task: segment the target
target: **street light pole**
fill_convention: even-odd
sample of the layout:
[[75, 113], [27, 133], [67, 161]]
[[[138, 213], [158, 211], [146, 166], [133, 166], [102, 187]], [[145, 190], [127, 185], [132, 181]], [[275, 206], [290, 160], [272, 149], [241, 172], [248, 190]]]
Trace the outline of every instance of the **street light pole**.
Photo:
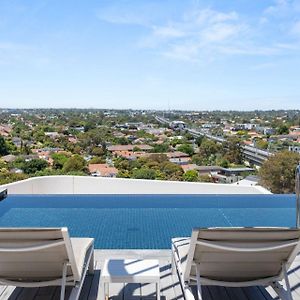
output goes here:
[[296, 169], [295, 185], [296, 201], [297, 201], [296, 206], [296, 224], [297, 228], [300, 228], [300, 161]]

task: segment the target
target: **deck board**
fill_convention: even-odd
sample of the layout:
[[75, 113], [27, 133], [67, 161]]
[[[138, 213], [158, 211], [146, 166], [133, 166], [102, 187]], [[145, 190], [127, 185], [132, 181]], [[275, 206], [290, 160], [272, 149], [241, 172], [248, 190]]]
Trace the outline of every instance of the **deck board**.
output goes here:
[[92, 275], [87, 275], [83, 286], [81, 292], [79, 299], [80, 300], [84, 300], [88, 299], [90, 290], [92, 285], [93, 279], [94, 276]]
[[228, 295], [231, 300], [248, 300], [248, 298], [242, 289], [238, 288], [234, 288], [228, 287], [226, 289]]
[[[161, 300], [184, 300], [180, 283], [177, 274], [172, 274], [171, 265], [171, 259], [169, 251], [164, 250], [160, 251], [142, 250], [117, 250], [107, 251], [95, 250], [95, 274], [87, 276], [82, 289], [80, 300], [104, 300], [104, 294], [103, 285], [100, 281], [101, 269], [104, 259], [108, 257], [117, 258], [154, 258], [159, 259], [160, 263], [161, 289]], [[203, 286], [203, 300], [274, 300], [279, 298], [271, 287], [256, 287], [234, 288], [210, 286]], [[29, 288], [17, 288], [10, 286], [0, 286], [0, 300], [59, 300], [60, 294], [60, 287]], [[155, 284], [121, 284], [115, 283], [110, 285], [110, 299], [117, 300], [156, 300], [156, 288]], [[294, 300], [300, 300], [300, 255], [298, 255], [288, 272], [289, 278], [291, 282], [292, 292]], [[67, 287], [66, 294], [66, 300], [71, 293], [71, 287]], [[192, 288], [196, 300], [196, 287]]]
[[225, 287], [215, 286], [210, 286], [209, 289], [213, 299], [216, 300], [230, 300], [230, 298], [226, 291], [226, 289]]
[[21, 300], [34, 299], [37, 294], [39, 289], [37, 288], [23, 288], [21, 292], [16, 299], [19, 300]]
[[123, 296], [124, 299], [133, 300], [140, 300], [141, 298], [141, 284], [137, 283], [133, 283], [129, 284], [125, 284], [124, 286], [124, 289], [120, 291]]
[[34, 296], [34, 300], [48, 300], [53, 298], [56, 291], [57, 288], [58, 290], [58, 287], [54, 286], [49, 286], [51, 287], [47, 287], [39, 288], [37, 293], [35, 297]]
[[95, 270], [92, 282], [89, 293], [88, 298], [90, 300], [95, 300], [99, 299], [100, 295], [100, 273], [101, 275], [100, 268], [100, 263], [98, 262], [96, 262], [95, 266]]

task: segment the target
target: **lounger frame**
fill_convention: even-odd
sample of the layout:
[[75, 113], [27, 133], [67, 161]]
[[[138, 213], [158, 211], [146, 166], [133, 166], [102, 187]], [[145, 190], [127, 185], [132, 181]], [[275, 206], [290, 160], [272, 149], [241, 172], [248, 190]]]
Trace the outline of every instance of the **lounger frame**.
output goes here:
[[[35, 287], [56, 286], [61, 286], [60, 300], [65, 300], [65, 290], [66, 286], [74, 286], [72, 290], [70, 295], [69, 300], [77, 300], [79, 297], [85, 277], [88, 271], [91, 275], [94, 271], [94, 248], [93, 243], [89, 248], [86, 254], [82, 272], [82, 274], [79, 274], [77, 269], [75, 266], [76, 264], [74, 254], [68, 232], [67, 228], [61, 228], [62, 238], [56, 241], [43, 242], [37, 243], [33, 245], [25, 247], [17, 248], [0, 248], [0, 254], [5, 252], [14, 253], [18, 253], [33, 252], [65, 245], [68, 257], [68, 261], [65, 261], [62, 266], [62, 274], [61, 278], [51, 280], [30, 282], [26, 281], [18, 281], [8, 280], [0, 278], [0, 285], [10, 285], [18, 287], [31, 288]], [[67, 276], [67, 269], [69, 266], [72, 270], [73, 276]]]
[[[197, 285], [197, 295], [199, 300], [202, 300], [202, 292], [201, 285], [212, 285], [232, 287], [244, 287], [261, 285], [262, 286], [272, 286], [274, 290], [281, 299], [286, 300], [292, 300], [292, 296], [287, 271], [298, 253], [300, 249], [299, 239], [295, 239], [291, 241], [285, 241], [275, 246], [270, 246], [269, 242], [263, 246], [252, 248], [248, 248], [225, 246], [209, 241], [198, 239], [199, 229], [197, 229], [192, 232], [187, 260], [187, 264], [184, 272], [181, 267], [181, 260], [176, 243], [172, 243], [172, 270], [177, 269], [178, 275], [183, 289], [184, 295], [186, 300], [194, 300], [194, 297], [190, 289], [190, 285]], [[233, 252], [262, 252], [283, 249], [293, 246], [294, 248], [287, 261], [282, 262], [281, 273], [277, 276], [269, 277], [248, 281], [231, 282], [214, 280], [201, 276], [201, 263], [195, 263], [193, 259], [195, 250], [197, 244], [220, 250], [225, 250]], [[189, 272], [194, 264], [196, 271], [196, 276], [190, 276]], [[282, 278], [286, 284], [286, 291], [279, 282]]]

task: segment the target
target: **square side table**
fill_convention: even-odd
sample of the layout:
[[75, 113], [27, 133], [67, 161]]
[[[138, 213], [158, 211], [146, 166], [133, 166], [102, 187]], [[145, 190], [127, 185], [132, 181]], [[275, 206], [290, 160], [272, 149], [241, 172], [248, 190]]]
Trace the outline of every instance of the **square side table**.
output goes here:
[[106, 300], [109, 296], [109, 283], [156, 283], [157, 300], [160, 300], [160, 280], [159, 261], [157, 260], [147, 259], [143, 260], [139, 259], [108, 259], [104, 261], [104, 265], [101, 271], [101, 281], [104, 285], [104, 296]]

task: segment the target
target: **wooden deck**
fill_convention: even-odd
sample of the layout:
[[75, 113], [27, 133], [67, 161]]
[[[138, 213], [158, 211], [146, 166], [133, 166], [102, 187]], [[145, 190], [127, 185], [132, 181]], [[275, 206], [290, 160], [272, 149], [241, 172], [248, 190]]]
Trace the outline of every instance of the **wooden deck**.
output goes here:
[[[171, 274], [171, 260], [170, 251], [166, 250], [99, 250], [95, 250], [96, 270], [94, 276], [87, 276], [81, 294], [80, 300], [104, 300], [104, 295], [103, 288], [100, 282], [101, 265], [106, 257], [121, 258], [154, 258], [159, 259], [160, 263], [161, 281], [161, 300], [184, 300], [180, 284], [177, 276]], [[279, 299], [270, 287], [265, 288], [261, 287], [235, 288], [213, 287], [203, 287], [203, 300], [264, 300]], [[59, 299], [60, 287], [32, 288], [17, 288], [10, 286], [0, 286], [0, 300], [54, 300]], [[155, 284], [110, 284], [110, 299], [117, 300], [154, 300], [156, 296]], [[300, 254], [289, 270], [289, 276], [294, 300], [300, 300]], [[67, 297], [70, 292], [70, 288], [67, 288]]]

